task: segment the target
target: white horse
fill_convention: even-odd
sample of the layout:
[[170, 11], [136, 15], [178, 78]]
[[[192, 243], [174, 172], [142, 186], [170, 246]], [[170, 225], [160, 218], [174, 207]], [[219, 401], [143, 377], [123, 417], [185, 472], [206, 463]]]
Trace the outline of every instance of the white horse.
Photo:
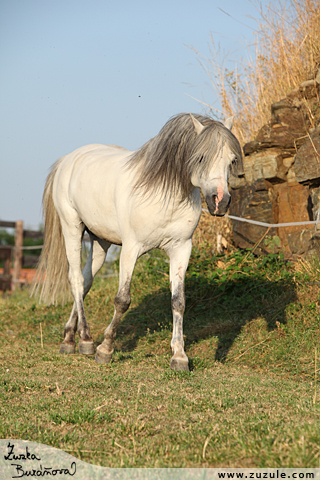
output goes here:
[[[75, 353], [75, 334], [78, 329], [80, 354], [94, 354], [94, 344], [85, 315], [83, 299], [91, 288], [93, 279], [104, 263], [107, 252], [111, 244], [122, 245], [119, 273], [119, 288], [114, 303], [114, 315], [112, 321], [105, 331], [103, 343], [97, 347], [95, 359], [99, 363], [107, 363], [111, 360], [117, 325], [130, 304], [130, 285], [135, 263], [140, 256], [154, 248], [164, 249], [170, 259], [170, 286], [172, 294], [173, 332], [171, 344], [172, 356], [169, 366], [176, 370], [188, 370], [188, 359], [184, 351], [183, 328], [183, 315], [185, 307], [184, 280], [192, 247], [192, 236], [201, 215], [201, 188], [211, 215], [224, 215], [229, 205], [228, 177], [232, 168], [237, 175], [243, 175], [242, 151], [239, 142], [231, 132], [232, 119], [228, 119], [224, 125], [206, 116], [186, 114], [179, 114], [169, 120], [158, 134], [134, 153], [119, 146], [94, 144], [82, 147], [57, 161], [47, 179], [43, 197], [43, 204], [45, 219], [45, 239], [35, 289], [41, 293], [40, 298], [48, 303], [56, 303], [67, 290], [69, 279], [74, 300], [72, 311], [64, 330], [64, 340], [60, 348], [60, 353]], [[85, 230], [90, 234], [91, 248], [88, 260], [82, 272], [80, 263], [82, 238]]]

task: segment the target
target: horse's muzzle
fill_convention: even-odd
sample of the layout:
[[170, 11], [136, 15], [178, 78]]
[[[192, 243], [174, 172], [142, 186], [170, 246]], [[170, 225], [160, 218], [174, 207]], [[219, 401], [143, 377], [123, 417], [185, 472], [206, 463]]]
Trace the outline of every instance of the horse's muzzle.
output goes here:
[[219, 202], [218, 197], [218, 195], [207, 195], [205, 198], [210, 214], [214, 216], [224, 216], [227, 212], [228, 209], [231, 202], [231, 196], [228, 192], [228, 194], [224, 194], [221, 200]]

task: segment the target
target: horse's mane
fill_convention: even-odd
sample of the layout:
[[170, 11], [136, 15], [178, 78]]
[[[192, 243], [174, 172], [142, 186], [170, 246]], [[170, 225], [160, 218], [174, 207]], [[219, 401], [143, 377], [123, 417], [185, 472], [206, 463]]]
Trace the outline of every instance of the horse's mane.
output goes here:
[[134, 190], [140, 190], [147, 196], [151, 191], [158, 192], [166, 198], [180, 193], [182, 200], [188, 197], [192, 188], [190, 180], [192, 173], [198, 170], [200, 174], [206, 174], [213, 162], [216, 162], [225, 142], [236, 156], [236, 160], [232, 167], [232, 173], [236, 175], [243, 175], [242, 150], [236, 137], [220, 122], [216, 121], [209, 117], [196, 114], [192, 114], [205, 128], [197, 136], [193, 123], [189, 114], [183, 113], [170, 118], [158, 134], [147, 142], [130, 157], [126, 167], [134, 169], [136, 176]]

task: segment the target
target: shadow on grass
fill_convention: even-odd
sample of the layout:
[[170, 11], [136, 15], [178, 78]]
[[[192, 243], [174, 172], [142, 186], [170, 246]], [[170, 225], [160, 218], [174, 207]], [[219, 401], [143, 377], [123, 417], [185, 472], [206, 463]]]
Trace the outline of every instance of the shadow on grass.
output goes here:
[[[244, 325], [260, 317], [264, 319], [270, 332], [277, 327], [277, 322], [286, 324], [286, 306], [296, 300], [295, 285], [289, 280], [271, 281], [250, 276], [222, 282], [200, 278], [191, 277], [187, 278], [185, 287], [186, 297], [186, 306], [184, 321], [185, 347], [214, 336], [218, 338], [218, 345], [215, 355], [215, 359], [223, 362], [227, 356], [229, 351]], [[121, 338], [121, 352], [129, 352], [135, 349], [139, 340], [148, 335], [151, 341], [150, 334], [163, 331], [172, 331], [171, 295], [169, 289], [162, 288], [155, 293], [146, 295], [137, 307], [128, 311], [119, 327]]]

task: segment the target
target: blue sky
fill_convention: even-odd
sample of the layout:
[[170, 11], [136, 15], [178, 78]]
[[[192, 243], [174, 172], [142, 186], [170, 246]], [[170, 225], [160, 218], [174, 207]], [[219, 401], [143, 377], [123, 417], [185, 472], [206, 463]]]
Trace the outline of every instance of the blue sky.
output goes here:
[[253, 43], [252, 29], [257, 25], [248, 16], [257, 16], [257, 11], [249, 0], [170, 0], [155, 1], [100, 0], [0, 0], [0, 163], [1, 167], [0, 208], [0, 220], [23, 220], [26, 226], [36, 229], [41, 221], [41, 201], [44, 183], [50, 167], [58, 158], [83, 145], [91, 143], [117, 144], [135, 150], [156, 134], [171, 116], [181, 112], [205, 112], [204, 107], [187, 95], [193, 96], [218, 107], [216, 94], [208, 85], [206, 74], [200, 66], [195, 54], [188, 46], [193, 47], [204, 55], [209, 55], [210, 32], [223, 51], [232, 52], [230, 57], [235, 61], [245, 54], [244, 43]]

